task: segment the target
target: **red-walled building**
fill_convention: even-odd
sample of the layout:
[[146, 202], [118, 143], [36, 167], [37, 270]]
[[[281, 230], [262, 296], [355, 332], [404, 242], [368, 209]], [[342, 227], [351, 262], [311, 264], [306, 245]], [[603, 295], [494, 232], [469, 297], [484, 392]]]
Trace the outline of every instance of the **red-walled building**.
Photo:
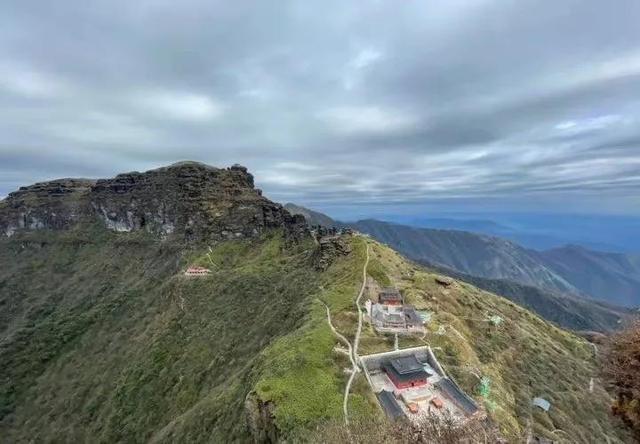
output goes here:
[[414, 355], [390, 359], [382, 364], [383, 369], [396, 388], [401, 389], [426, 385], [427, 381], [428, 375], [423, 366]]
[[403, 301], [401, 294], [398, 289], [389, 287], [391, 288], [384, 288], [379, 292], [378, 297], [378, 303], [385, 305], [402, 305]]
[[211, 272], [209, 269], [197, 266], [192, 266], [187, 269], [184, 274], [187, 276], [206, 276], [210, 274]]

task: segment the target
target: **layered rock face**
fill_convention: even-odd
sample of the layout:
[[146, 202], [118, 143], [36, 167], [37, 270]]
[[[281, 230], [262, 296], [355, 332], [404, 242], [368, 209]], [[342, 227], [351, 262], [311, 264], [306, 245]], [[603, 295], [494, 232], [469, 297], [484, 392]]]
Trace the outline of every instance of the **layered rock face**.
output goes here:
[[304, 217], [290, 215], [282, 206], [266, 199], [254, 185], [253, 176], [242, 166], [221, 169], [194, 162], [184, 162], [142, 173], [136, 172], [121, 174], [113, 178], [94, 181], [71, 179], [57, 180], [22, 188], [0, 203], [0, 235], [10, 236], [18, 231], [44, 228], [57, 230], [70, 228], [81, 222], [101, 221], [108, 229], [124, 232], [144, 230], [163, 236], [175, 234], [189, 240], [206, 239], [218, 240], [258, 236], [265, 229], [283, 227], [291, 235], [297, 236], [307, 231]]
[[314, 254], [314, 262], [316, 270], [324, 271], [333, 263], [338, 256], [345, 256], [351, 252], [349, 245], [342, 236], [332, 236], [330, 237], [322, 238], [318, 241], [319, 247]]
[[17, 191], [9, 194], [7, 198], [0, 202], [0, 235], [11, 236], [19, 230], [30, 230], [44, 228], [57, 229], [68, 229], [80, 222], [87, 214], [87, 204], [92, 187], [96, 181], [77, 179], [60, 179], [54, 181], [39, 183], [26, 187], [22, 187]]

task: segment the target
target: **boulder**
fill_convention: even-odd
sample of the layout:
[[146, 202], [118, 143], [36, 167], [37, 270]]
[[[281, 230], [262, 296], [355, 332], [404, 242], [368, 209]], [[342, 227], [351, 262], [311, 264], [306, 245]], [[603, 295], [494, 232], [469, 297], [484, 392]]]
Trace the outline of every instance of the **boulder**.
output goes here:
[[452, 278], [447, 277], [439, 275], [435, 277], [435, 282], [442, 286], [447, 287], [451, 286], [454, 282]]

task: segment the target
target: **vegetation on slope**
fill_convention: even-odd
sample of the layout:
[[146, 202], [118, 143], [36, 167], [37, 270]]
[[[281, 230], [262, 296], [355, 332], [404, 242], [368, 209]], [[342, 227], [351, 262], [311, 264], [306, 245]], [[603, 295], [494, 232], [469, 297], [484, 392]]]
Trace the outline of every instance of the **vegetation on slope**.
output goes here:
[[410, 422], [402, 421], [391, 422], [386, 418], [362, 418], [351, 422], [348, 427], [342, 422], [328, 422], [310, 435], [310, 442], [363, 444], [476, 444], [483, 444], [500, 442], [501, 437], [498, 431], [488, 423], [480, 418], [463, 423], [450, 416], [444, 416], [430, 415], [421, 417], [415, 421]]
[[616, 330], [629, 321], [637, 314], [633, 310], [610, 305], [586, 298], [545, 290], [538, 287], [524, 285], [513, 281], [498, 279], [489, 279], [468, 275], [442, 267], [435, 267], [431, 267], [457, 279], [464, 281], [484, 290], [504, 297], [554, 323], [561, 327], [575, 331], [590, 331], [607, 332]]
[[[544, 436], [558, 441], [587, 442], [621, 442], [628, 439], [607, 412], [610, 398], [597, 381], [590, 392], [591, 378], [598, 376], [592, 347], [584, 340], [560, 329], [507, 300], [458, 281], [447, 287], [435, 282], [436, 273], [409, 263], [392, 250], [369, 240], [372, 250], [373, 274], [379, 277], [382, 270], [385, 278], [399, 286], [409, 302], [432, 314], [425, 337], [400, 339], [400, 347], [430, 344], [450, 375], [469, 393], [474, 395], [506, 437], [514, 441], [530, 435]], [[304, 430], [331, 417], [339, 416], [339, 388], [336, 378], [327, 383], [327, 375], [333, 378], [340, 369], [349, 366], [346, 356], [342, 358], [331, 348], [338, 342], [329, 335], [321, 307], [315, 306], [305, 324], [295, 332], [279, 340], [282, 347], [272, 346], [264, 353], [272, 358], [262, 368], [262, 377], [256, 387], [262, 401], [273, 401], [276, 423], [288, 433], [300, 427]], [[357, 286], [350, 281], [345, 284], [345, 291], [334, 293], [331, 301], [332, 319], [339, 331], [352, 339], [358, 319], [353, 304]], [[368, 405], [375, 404], [363, 376], [358, 375], [349, 410], [359, 412], [361, 417], [380, 414], [379, 410], [371, 412]], [[379, 335], [366, 325], [361, 342], [360, 354], [393, 350], [393, 339]], [[479, 379], [486, 375], [491, 381], [489, 397], [485, 400], [478, 395]], [[531, 405], [532, 399], [539, 396], [552, 402], [552, 409], [547, 413]], [[278, 354], [291, 349], [297, 350], [288, 356], [286, 365], [276, 365]], [[353, 244], [359, 252], [364, 238], [354, 238]], [[491, 316], [499, 316], [502, 322], [495, 326], [489, 321]], [[357, 266], [352, 266], [352, 272], [357, 283]], [[311, 334], [315, 328], [324, 331], [322, 335]]]
[[640, 441], [640, 323], [636, 323], [625, 330], [611, 337], [605, 345], [605, 351], [602, 358], [603, 366], [603, 374], [607, 383], [610, 384], [615, 394], [615, 401], [613, 407], [614, 414], [620, 417], [633, 432], [636, 439]]
[[[173, 442], [177, 441], [208, 442], [248, 441], [243, 402], [253, 382], [251, 370], [259, 353], [277, 337], [296, 329], [307, 311], [307, 301], [317, 288], [318, 274], [311, 264], [313, 241], [286, 248], [280, 231], [273, 232], [258, 241], [236, 241], [219, 244], [209, 252], [207, 245], [186, 250], [182, 244], [157, 240], [144, 233], [118, 234], [87, 227], [67, 232], [40, 231], [12, 237], [0, 244], [0, 338], [0, 435], [9, 442], [44, 441], [117, 442]], [[214, 271], [206, 278], [188, 278], [181, 275], [185, 267], [194, 263], [206, 264]]]
[[[296, 440], [327, 421], [340, 421], [342, 396], [350, 363], [328, 326], [323, 303], [329, 306], [335, 326], [352, 341], [358, 318], [353, 302], [360, 284], [366, 242], [371, 243], [371, 278], [399, 286], [410, 303], [433, 314], [425, 339], [401, 339], [401, 347], [430, 343], [450, 374], [470, 393], [475, 394], [478, 374], [492, 377], [491, 391], [485, 407], [508, 438], [531, 433], [558, 439], [558, 428], [580, 443], [622, 439], [607, 414], [609, 398], [598, 383], [590, 394], [588, 381], [596, 374], [592, 349], [587, 343], [506, 300], [457, 281], [446, 289], [435, 282], [433, 273], [408, 262], [389, 249], [359, 236], [350, 239], [351, 254], [336, 259], [326, 272], [318, 272], [313, 265], [315, 244], [310, 240], [287, 247], [279, 230], [262, 238], [191, 247], [170, 240], [160, 241], [145, 233], [115, 234], [93, 226], [65, 232], [41, 231], [13, 236], [0, 244], [0, 376], [0, 434], [10, 442], [57, 441], [243, 442], [251, 439], [245, 422], [252, 405], [267, 412], [267, 436]], [[348, 402], [353, 420], [383, 417], [362, 375], [357, 376]], [[393, 349], [393, 338], [379, 336], [365, 325], [359, 354]], [[206, 265], [214, 271], [209, 277], [190, 279], [180, 273], [190, 264]], [[549, 414], [531, 408], [531, 397], [541, 395], [553, 403]], [[497, 314], [505, 321], [496, 327], [485, 320]]]
[[[287, 209], [294, 214], [302, 214], [310, 224], [332, 226], [351, 226], [362, 232], [368, 233], [380, 242], [386, 243], [407, 256], [431, 268], [439, 269], [446, 274], [508, 299], [563, 327], [576, 331], [594, 331], [605, 332], [619, 329], [633, 314], [633, 310], [611, 305], [584, 297], [545, 289], [540, 285], [543, 281], [524, 279], [529, 285], [517, 282], [523, 277], [513, 276], [509, 279], [482, 277], [486, 270], [477, 268], [478, 263], [500, 264], [511, 269], [545, 269], [544, 258], [553, 266], [547, 253], [542, 254], [521, 248], [511, 243], [496, 238], [451, 230], [427, 230], [373, 220], [362, 221], [354, 224], [346, 224], [336, 221], [323, 214], [292, 204], [287, 204]], [[607, 261], [601, 261], [602, 268], [619, 270], [618, 275], [625, 274], [632, 275], [640, 262], [629, 255], [612, 255], [604, 253], [589, 252], [593, 255], [606, 256]], [[572, 282], [559, 267], [556, 271]], [[593, 276], [599, 276], [602, 272], [594, 271]], [[449, 266], [435, 265], [436, 261]], [[469, 274], [457, 270], [471, 270]], [[611, 285], [610, 291], [617, 286]]]
[[[349, 376], [344, 370], [351, 367], [348, 356], [335, 351], [336, 339], [327, 322], [325, 303], [335, 315], [348, 313], [353, 310], [353, 302], [360, 286], [365, 244], [361, 239], [353, 239], [352, 244], [353, 248], [351, 254], [338, 263], [334, 263], [323, 276], [320, 290], [315, 299], [310, 301], [310, 309], [305, 322], [299, 329], [278, 340], [265, 350], [256, 372], [260, 376], [255, 389], [258, 400], [263, 403], [272, 403], [275, 407], [273, 414], [275, 425], [280, 435], [301, 438], [305, 432], [328, 420], [342, 420], [343, 391]], [[350, 412], [353, 417], [369, 417], [378, 415], [377, 404], [365, 383], [361, 381], [350, 398]], [[351, 340], [355, 332], [355, 323], [352, 328], [339, 330]]]
[[[430, 344], [450, 375], [468, 392], [484, 403], [489, 416], [499, 424], [504, 435], [512, 439], [531, 433], [551, 439], [569, 439], [579, 442], [603, 442], [607, 440], [624, 439], [608, 412], [609, 397], [599, 383], [594, 384], [593, 393], [589, 390], [591, 378], [598, 375], [592, 346], [579, 337], [555, 327], [534, 314], [507, 300], [458, 281], [446, 288], [435, 280], [436, 274], [408, 263], [394, 251], [376, 244], [374, 248], [377, 257], [403, 292], [407, 300], [418, 308], [433, 313], [424, 341]], [[491, 380], [490, 396], [485, 400], [477, 395], [480, 376], [488, 376]], [[552, 409], [547, 413], [531, 405], [532, 398], [539, 396], [552, 402]], [[496, 325], [489, 321], [491, 316], [499, 316], [503, 321]], [[403, 345], [418, 345], [421, 340], [405, 340]]]

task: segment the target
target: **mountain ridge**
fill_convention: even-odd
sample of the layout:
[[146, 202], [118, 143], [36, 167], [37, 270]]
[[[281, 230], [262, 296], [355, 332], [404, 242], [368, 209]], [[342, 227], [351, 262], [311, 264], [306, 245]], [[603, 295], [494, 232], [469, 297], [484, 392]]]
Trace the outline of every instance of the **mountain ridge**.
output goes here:
[[533, 285], [547, 290], [583, 295], [606, 303], [630, 307], [640, 306], [640, 255], [594, 251], [582, 246], [568, 244], [563, 247], [540, 251], [525, 248], [512, 241], [495, 236], [467, 231], [423, 228], [370, 219], [347, 223], [333, 220], [328, 216], [315, 212], [315, 222], [332, 223], [338, 226], [349, 226], [369, 234], [401, 251], [412, 259], [442, 266], [466, 274], [489, 279], [508, 279], [524, 285]]
[[507, 280], [483, 278], [462, 273], [451, 269], [424, 262], [424, 265], [439, 271], [446, 275], [471, 284], [486, 291], [502, 296], [519, 305], [533, 311], [545, 319], [567, 329], [575, 331], [595, 331], [604, 333], [617, 330], [629, 323], [638, 314], [634, 310], [607, 304], [603, 302], [572, 295], [555, 292]]
[[504, 279], [515, 280], [526, 285], [535, 285], [551, 290], [576, 292], [576, 288], [554, 271], [539, 262], [536, 253], [525, 249], [514, 243], [497, 237], [476, 234], [458, 230], [447, 230], [425, 229], [402, 226], [370, 219], [356, 222], [349, 225], [358, 230], [369, 234], [399, 249], [413, 259], [428, 261], [469, 274], [495, 279]]
[[316, 226], [330, 227], [340, 225], [340, 223], [338, 223], [328, 216], [322, 213], [300, 206], [294, 204], [289, 202], [284, 205], [284, 208], [292, 214], [299, 214], [303, 216], [309, 225]]
[[627, 306], [640, 306], [640, 256], [629, 254], [602, 252], [590, 250], [580, 246], [568, 245], [561, 248], [557, 248], [540, 252], [542, 258], [561, 275], [575, 284], [577, 288], [588, 293], [601, 295], [610, 294], [617, 296], [612, 300], [619, 304]]
[[[10, 442], [54, 441], [145, 442], [247, 442], [302, 441], [329, 421], [343, 421], [343, 395], [348, 378], [356, 380], [346, 396], [351, 417], [384, 420], [377, 400], [360, 371], [353, 377], [343, 370], [349, 363], [327, 321], [327, 306], [335, 327], [351, 341], [361, 329], [360, 354], [394, 350], [394, 339], [377, 333], [368, 324], [359, 329], [354, 298], [365, 282], [374, 282], [366, 297], [375, 299], [377, 285], [397, 285], [407, 302], [429, 315], [424, 335], [398, 339], [401, 348], [430, 344], [452, 378], [479, 403], [504, 436], [514, 441], [528, 432], [551, 439], [559, 427], [580, 441], [609, 438], [616, 443], [627, 442], [626, 436], [608, 416], [609, 396], [599, 384], [590, 393], [586, 388], [597, 369], [591, 345], [510, 301], [453, 278], [443, 287], [441, 273], [409, 261], [390, 248], [359, 234], [337, 234], [314, 240], [302, 218], [292, 216], [277, 204], [262, 200], [242, 172], [209, 171], [187, 164], [165, 177], [170, 183], [158, 181], [157, 173], [128, 173], [105, 183], [95, 199], [90, 197], [95, 185], [81, 185], [76, 191], [52, 191], [50, 185], [0, 205], [0, 221], [16, 222], [16, 214], [43, 222], [19, 227], [10, 235], [0, 236], [0, 435]], [[158, 221], [139, 223], [147, 210], [166, 204], [163, 222], [177, 221], [174, 232], [166, 233]], [[228, 208], [219, 220], [240, 224], [242, 236], [225, 236], [226, 222], [207, 226], [212, 209]], [[544, 395], [555, 407], [548, 413], [532, 411], [531, 398]], [[491, 398], [483, 398], [478, 391], [476, 373], [492, 379]], [[126, 230], [108, 224], [90, 203], [105, 207]], [[206, 267], [209, 273], [194, 277], [185, 272], [191, 267]], [[179, 223], [194, 217], [193, 232]], [[324, 243], [339, 242], [340, 246], [322, 251]], [[171, 214], [176, 207], [186, 212], [176, 217]], [[278, 214], [265, 220], [264, 209]], [[242, 173], [243, 187], [232, 179]], [[199, 188], [203, 176], [212, 183]], [[502, 320], [497, 326], [489, 322], [497, 316]], [[147, 203], [137, 200], [155, 193]], [[62, 218], [52, 207], [66, 211]], [[187, 181], [186, 191], [175, 191]]]
[[[517, 288], [528, 297], [527, 307], [534, 309], [544, 317], [568, 328], [581, 329], [585, 327], [583, 315], [587, 315], [589, 328], [601, 331], [614, 329], [623, 324], [623, 320], [635, 313], [631, 309], [616, 305], [614, 301], [597, 301], [590, 296], [585, 295], [586, 291], [576, 288], [557, 267], [551, 267], [539, 252], [519, 247], [512, 242], [492, 236], [453, 230], [423, 229], [370, 219], [351, 223], [335, 221], [325, 214], [323, 220], [318, 217], [315, 211], [316, 217], [308, 223], [351, 227], [371, 235], [375, 238], [394, 247], [411, 259], [446, 270], [464, 280], [522, 303], [523, 299], [513, 291]], [[534, 270], [543, 270], [542, 276], [552, 276], [551, 285], [542, 285], [536, 278], [536, 274], [518, 275], [518, 266], [509, 270], [511, 274], [493, 273], [491, 267], [496, 265], [493, 252], [504, 245], [510, 246], [506, 253], [523, 253], [526, 261], [535, 265]], [[531, 299], [534, 295], [555, 307], [564, 308], [558, 312], [548, 310], [538, 301]], [[481, 247], [479, 255], [473, 256], [473, 245]], [[509, 264], [509, 254], [503, 254], [503, 263]], [[488, 243], [496, 248], [487, 250], [483, 247]], [[480, 266], [473, 263], [479, 261]]]
[[124, 232], [143, 230], [164, 236], [175, 235], [192, 240], [256, 237], [265, 229], [283, 227], [293, 235], [306, 229], [304, 221], [300, 216], [293, 216], [280, 205], [263, 197], [261, 190], [255, 188], [253, 177], [244, 166], [236, 165], [223, 169], [196, 162], [186, 161], [143, 172], [132, 172], [120, 174], [113, 178], [92, 180], [80, 179], [65, 179], [39, 183], [21, 188], [0, 202], [0, 236], [10, 237], [20, 230], [46, 228], [63, 231], [81, 223], [101, 222], [110, 230]]

